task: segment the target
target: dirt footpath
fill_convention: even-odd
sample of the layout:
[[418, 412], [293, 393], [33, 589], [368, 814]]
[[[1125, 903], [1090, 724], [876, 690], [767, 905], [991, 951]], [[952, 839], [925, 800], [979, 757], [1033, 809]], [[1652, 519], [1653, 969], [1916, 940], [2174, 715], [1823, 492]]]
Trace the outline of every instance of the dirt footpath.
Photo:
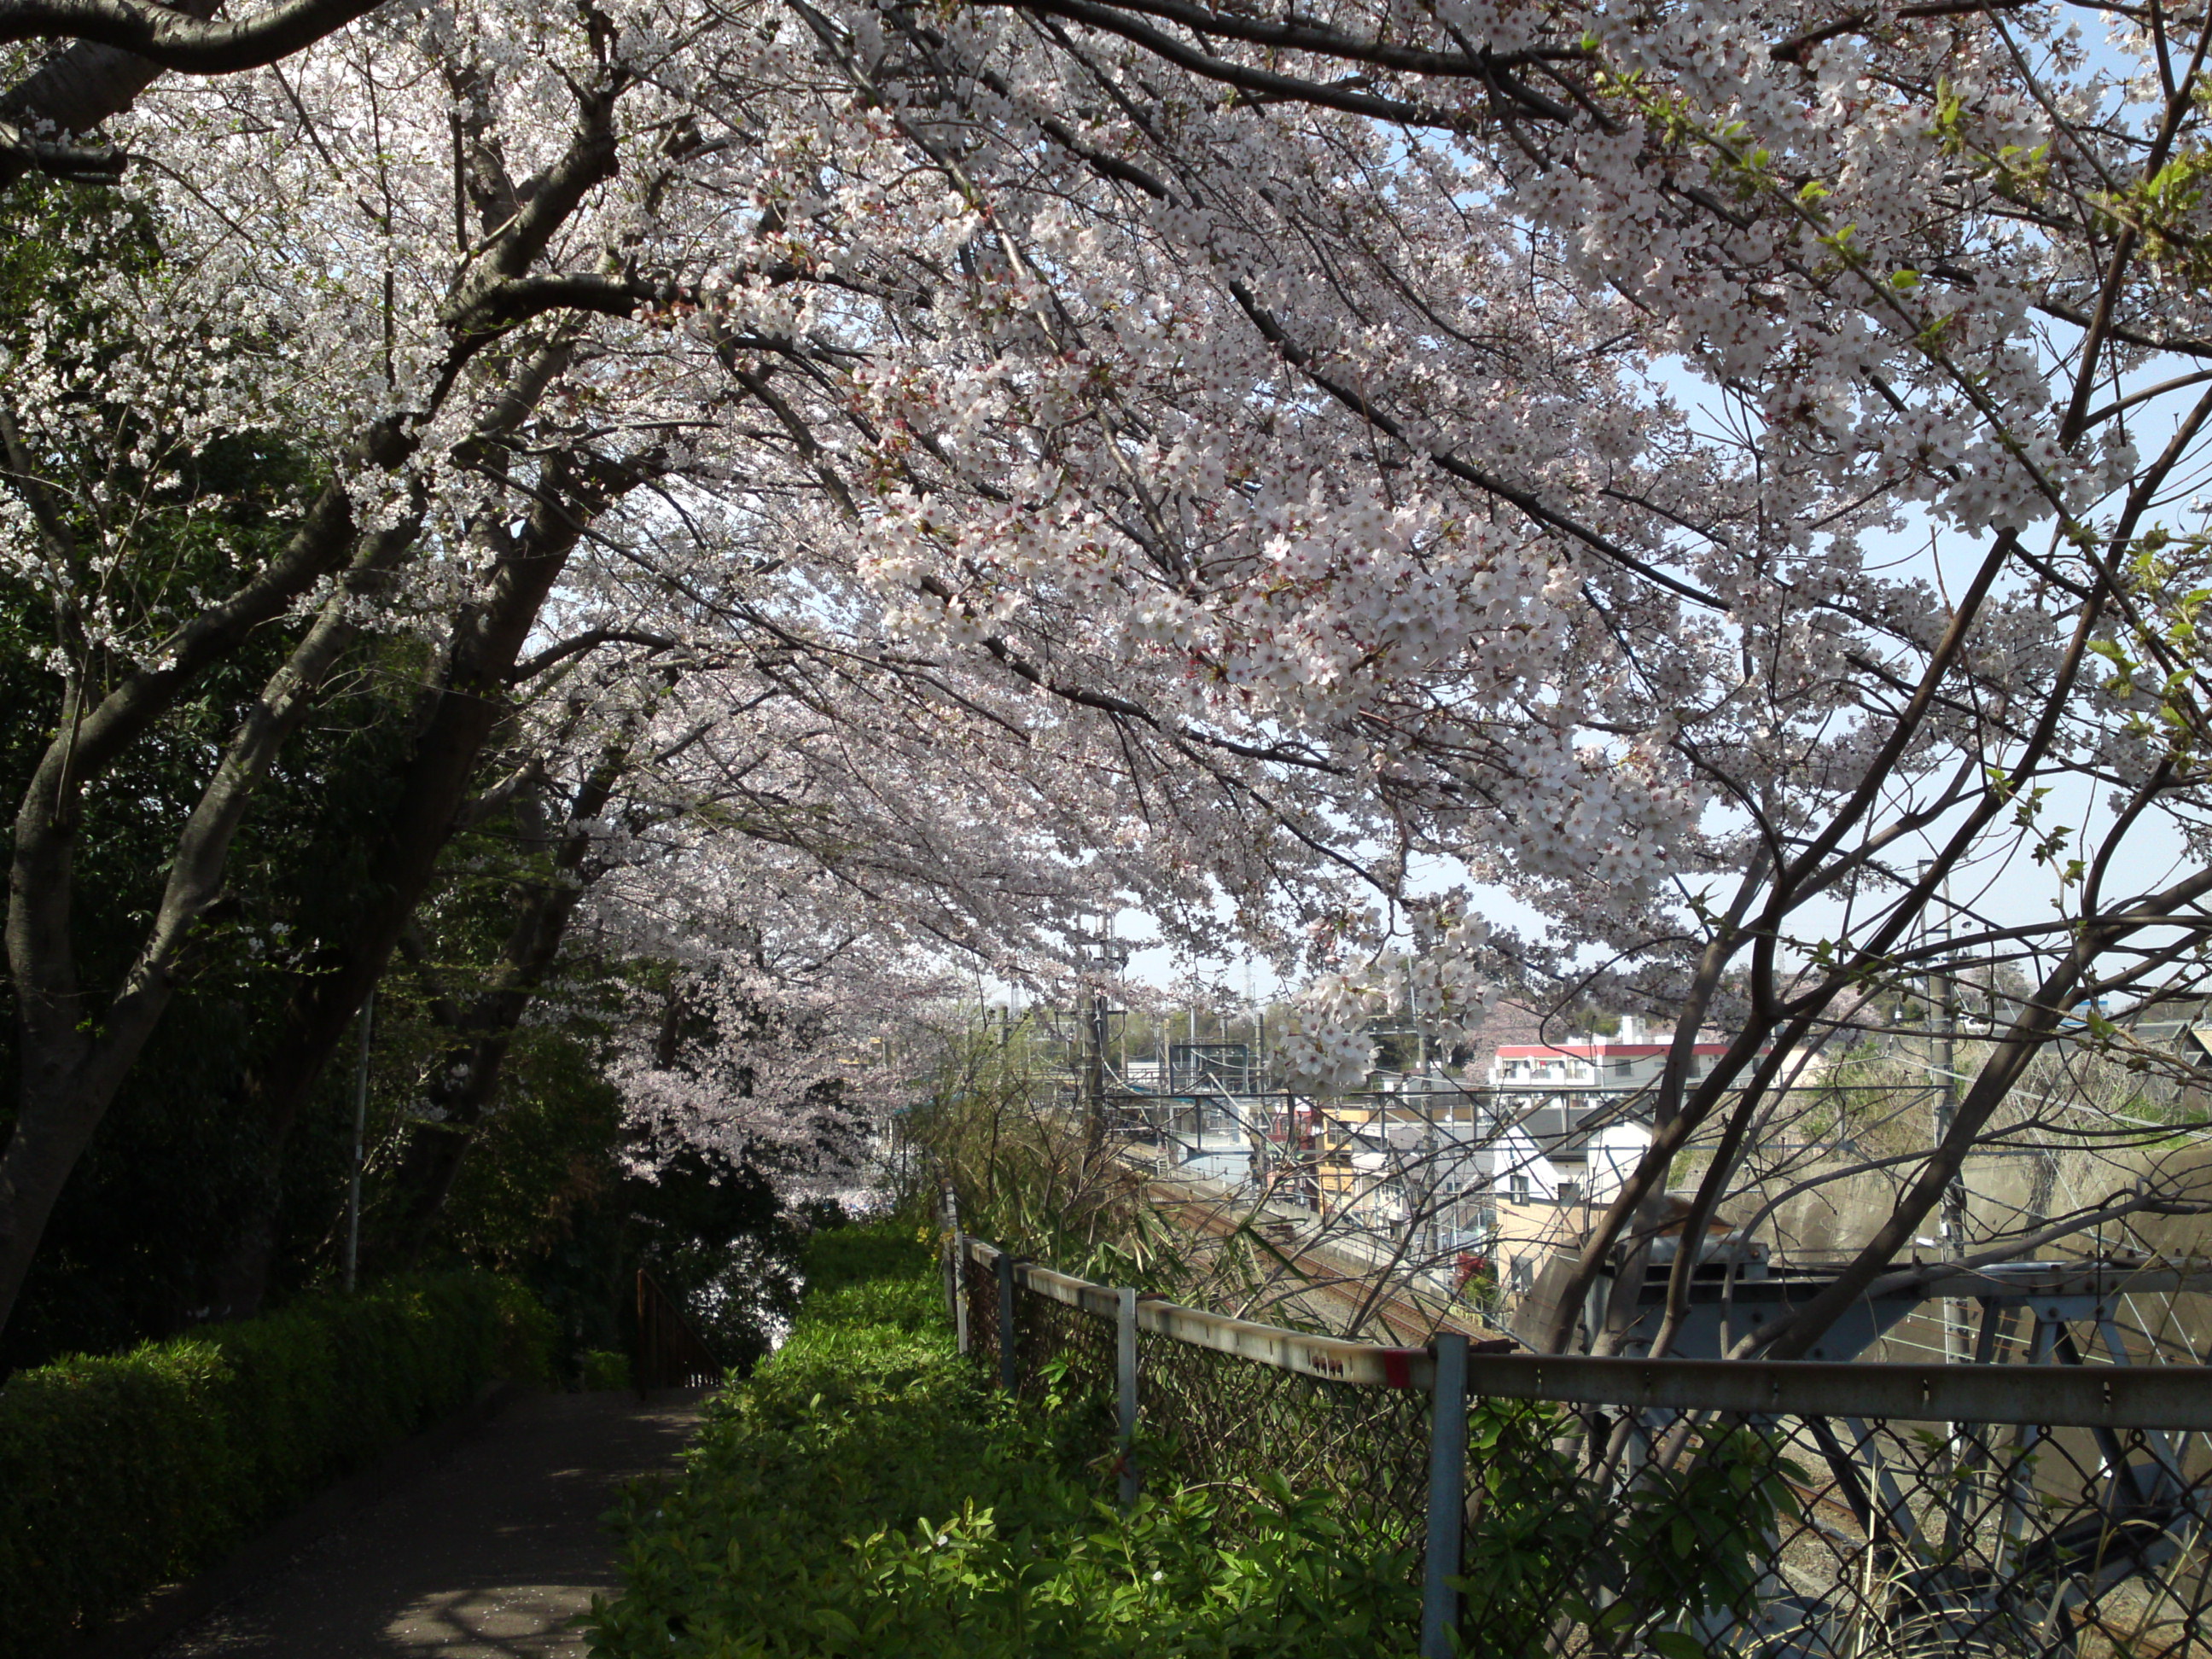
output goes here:
[[647, 1405], [629, 1392], [539, 1396], [514, 1405], [440, 1464], [307, 1547], [287, 1565], [159, 1649], [157, 1659], [382, 1659], [434, 1654], [443, 1659], [583, 1659], [587, 1644], [568, 1622], [617, 1585], [609, 1540], [599, 1524], [628, 1480], [675, 1469], [677, 1455], [700, 1421], [697, 1392], [656, 1395]]

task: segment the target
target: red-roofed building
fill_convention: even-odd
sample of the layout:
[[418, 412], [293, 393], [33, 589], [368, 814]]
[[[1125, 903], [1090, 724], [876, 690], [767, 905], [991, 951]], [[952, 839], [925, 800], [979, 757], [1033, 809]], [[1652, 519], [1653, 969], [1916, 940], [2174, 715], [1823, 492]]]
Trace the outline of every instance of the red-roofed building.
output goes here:
[[[1638, 1086], [1658, 1079], [1671, 1048], [1662, 1043], [1631, 1044], [1601, 1040], [1544, 1044], [1501, 1045], [1493, 1057], [1489, 1082], [1500, 1088], [1586, 1087], [1612, 1089]], [[1694, 1045], [1690, 1075], [1692, 1081], [1700, 1078], [1727, 1049], [1727, 1043], [1716, 1042]]]
[[[1671, 1048], [1671, 1034], [1644, 1031], [1634, 1020], [1627, 1020], [1618, 1037], [1582, 1036], [1555, 1042], [1500, 1042], [1492, 1056], [1488, 1080], [1493, 1086], [1504, 1089], [1585, 1088], [1607, 1090], [1633, 1089], [1658, 1079]], [[1717, 1039], [1696, 1042], [1692, 1052], [1690, 1080], [1699, 1079], [1728, 1049], [1728, 1044]]]

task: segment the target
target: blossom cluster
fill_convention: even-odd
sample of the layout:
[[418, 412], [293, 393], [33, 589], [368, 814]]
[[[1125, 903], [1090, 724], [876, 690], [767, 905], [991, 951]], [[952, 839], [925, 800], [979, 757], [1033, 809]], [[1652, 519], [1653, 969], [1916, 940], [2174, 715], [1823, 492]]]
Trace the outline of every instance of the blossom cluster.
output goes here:
[[[147, 568], [136, 533], [173, 472], [221, 441], [270, 434], [319, 458], [362, 533], [407, 533], [381, 586], [303, 586], [295, 611], [347, 603], [362, 629], [453, 638], [555, 484], [589, 509], [538, 633], [615, 641], [617, 688], [651, 690], [642, 804], [609, 823], [603, 925], [703, 975], [731, 1052], [740, 1006], [827, 1030], [886, 991], [879, 975], [1075, 961], [1097, 917], [1137, 908], [1193, 951], [1218, 945], [1223, 914], [1289, 972], [1321, 972], [1285, 1050], [1310, 1087], [1364, 1070], [1380, 953], [1402, 943], [1424, 866], [1543, 919], [1509, 962], [1470, 924], [1432, 927], [1411, 955], [1416, 1012], [1449, 1026], [1507, 973], [1542, 977], [1601, 960], [1663, 995], [1712, 930], [1711, 896], [1779, 866], [1881, 776], [1893, 820], [2023, 750], [2022, 709], [2063, 682], [2075, 612], [2173, 469], [2174, 405], [2130, 393], [2212, 331], [2203, 285], [2175, 274], [2208, 208], [2145, 197], [2160, 251], [2098, 311], [2116, 182], [2142, 168], [2171, 106], [2194, 158], [2202, 110], [2162, 91], [2166, 46], [2117, 9], [2101, 54], [2046, 9], [1856, 21], [1806, 0], [1613, 7], [1344, 0], [1287, 46], [1240, 8], [1179, 63], [1151, 51], [1133, 13], [1043, 27], [1013, 3], [923, 13], [895, 0], [830, 0], [729, 15], [711, 0], [602, 0], [574, 16], [504, 0], [374, 15], [273, 71], [158, 85], [116, 131], [148, 166], [60, 252], [76, 268], [5, 342], [17, 416], [82, 532], [64, 552], [21, 497], [0, 514], [0, 573], [68, 600], [55, 664], [157, 662], [214, 602]], [[2128, 695], [2062, 698], [2047, 763], [2138, 780], [2170, 758]], [[1975, 568], [2001, 567], [1925, 720], [1887, 744]], [[639, 1060], [623, 1074], [640, 1120], [719, 1133], [689, 1074]], [[817, 1073], [751, 1060], [714, 1100], [802, 1099]], [[555, 674], [531, 719], [578, 728], [574, 678]], [[504, 270], [512, 230], [558, 200], [562, 216]], [[1283, 82], [1259, 101], [1223, 92], [1229, 71]], [[116, 255], [146, 225], [160, 258]]]

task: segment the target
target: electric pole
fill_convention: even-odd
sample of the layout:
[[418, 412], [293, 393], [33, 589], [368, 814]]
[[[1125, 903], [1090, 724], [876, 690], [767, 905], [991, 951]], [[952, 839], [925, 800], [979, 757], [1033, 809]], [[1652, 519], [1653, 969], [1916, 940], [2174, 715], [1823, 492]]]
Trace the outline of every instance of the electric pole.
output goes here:
[[1105, 1128], [1104, 1088], [1104, 1056], [1107, 1040], [1106, 1001], [1103, 992], [1094, 988], [1089, 994], [1085, 1020], [1087, 1036], [1084, 1087], [1088, 1106], [1088, 1137], [1093, 1149], [1103, 1146]]
[[356, 1288], [361, 1225], [361, 1207], [374, 994], [373, 987], [364, 1001], [359, 1018], [359, 1042], [354, 1088], [354, 1120], [347, 1204], [346, 1233], [343, 1261], [343, 1289], [349, 1294]]
[[[1942, 963], [1929, 959], [1923, 978], [1930, 1026], [1930, 1080], [1933, 1086], [1933, 1140], [1939, 1149], [1948, 1139], [1955, 1124], [1958, 1102], [1956, 1054], [1957, 990], [1954, 970], [1947, 948]], [[1955, 1262], [1964, 1260], [1968, 1203], [1961, 1170], [1947, 1182], [1940, 1211], [1939, 1244], [1944, 1260]], [[1944, 1301], [1944, 1357], [1947, 1363], [1964, 1363], [1969, 1353], [1967, 1303], [1954, 1297]], [[1936, 927], [1941, 924], [1940, 942], [1948, 948], [1953, 936], [1947, 873], [1931, 899], [1941, 905], [1940, 917], [1931, 921], [1926, 934], [1931, 945], [1938, 942]], [[1923, 863], [1923, 879], [1930, 866]]]

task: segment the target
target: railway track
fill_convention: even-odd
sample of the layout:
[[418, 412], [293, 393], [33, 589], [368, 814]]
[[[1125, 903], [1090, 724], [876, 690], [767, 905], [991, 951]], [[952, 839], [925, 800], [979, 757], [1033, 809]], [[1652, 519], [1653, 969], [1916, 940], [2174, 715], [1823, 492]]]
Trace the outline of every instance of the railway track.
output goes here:
[[1358, 1318], [1381, 1324], [1393, 1344], [1412, 1346], [1425, 1344], [1438, 1330], [1460, 1333], [1480, 1340], [1498, 1340], [1498, 1334], [1440, 1297], [1395, 1287], [1376, 1295], [1375, 1279], [1381, 1269], [1349, 1261], [1320, 1239], [1299, 1237], [1314, 1224], [1299, 1215], [1269, 1213], [1264, 1206], [1258, 1218], [1225, 1212], [1227, 1197], [1194, 1190], [1194, 1183], [1144, 1171], [1146, 1195], [1154, 1209], [1185, 1230], [1226, 1239], [1253, 1225], [1297, 1279], [1298, 1297], [1314, 1297], [1346, 1310], [1340, 1327]]

